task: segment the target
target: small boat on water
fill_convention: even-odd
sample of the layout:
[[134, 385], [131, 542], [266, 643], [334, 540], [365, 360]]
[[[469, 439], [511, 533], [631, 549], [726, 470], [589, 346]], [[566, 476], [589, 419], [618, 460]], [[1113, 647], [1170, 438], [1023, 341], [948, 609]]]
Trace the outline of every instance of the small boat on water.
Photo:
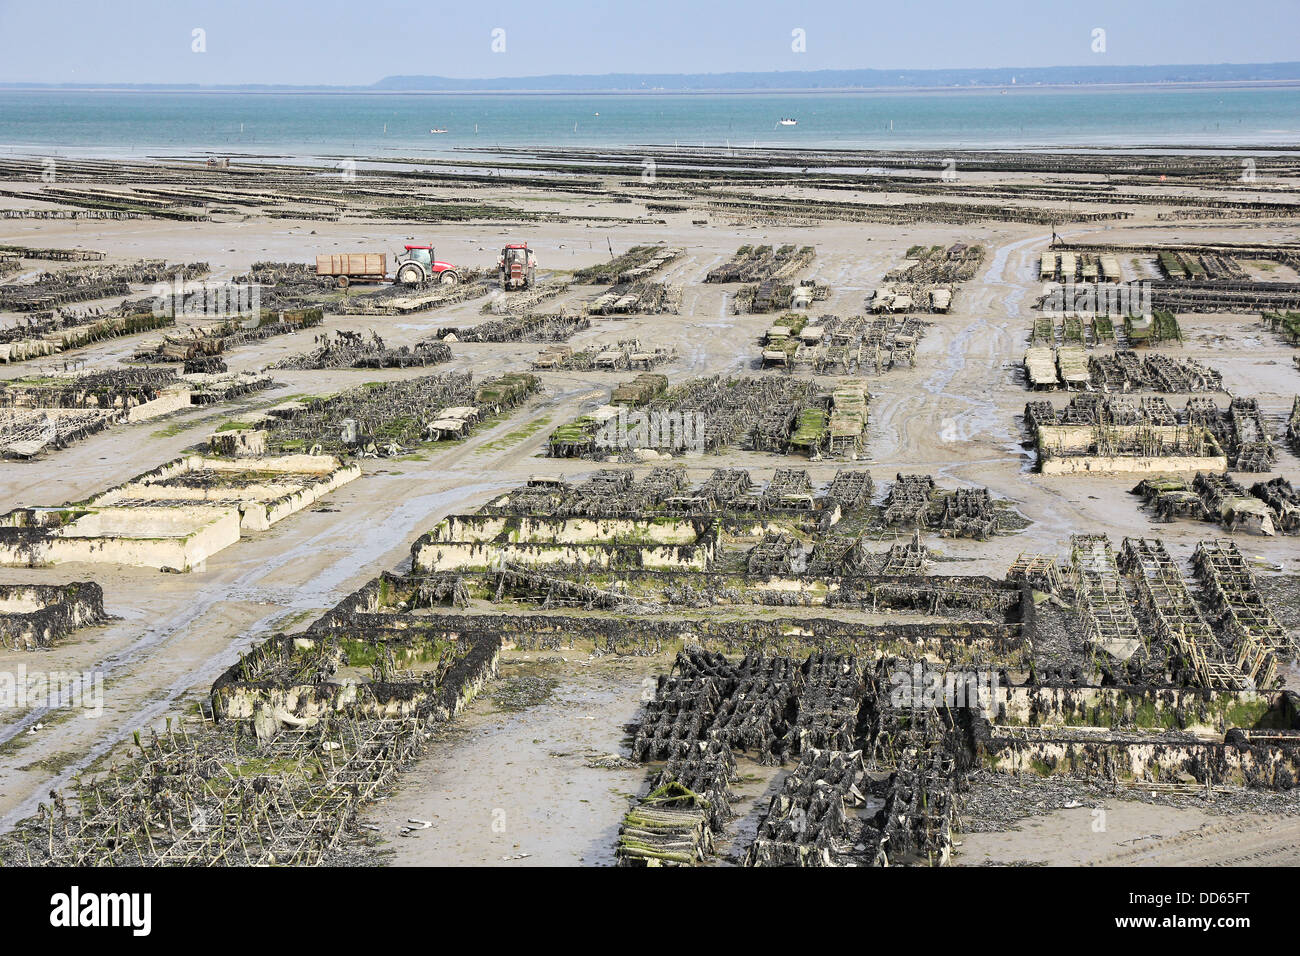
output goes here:
[[430, 130], [430, 134], [441, 134], [449, 132], [444, 128], [434, 128]]
[[797, 120], [793, 118], [781, 118], [779, 121], [779, 125], [784, 126], [793, 126], [797, 125]]

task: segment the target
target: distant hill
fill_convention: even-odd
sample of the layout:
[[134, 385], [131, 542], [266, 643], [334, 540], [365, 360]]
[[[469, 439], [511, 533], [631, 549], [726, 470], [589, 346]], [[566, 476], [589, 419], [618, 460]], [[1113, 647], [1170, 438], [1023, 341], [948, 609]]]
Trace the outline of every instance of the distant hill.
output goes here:
[[585, 75], [561, 74], [520, 78], [464, 79], [430, 76], [389, 76], [375, 83], [372, 89], [395, 91], [472, 91], [533, 90], [555, 92], [636, 91], [657, 90], [672, 92], [711, 90], [734, 92], [744, 91], [909, 88], [943, 88], [977, 86], [1048, 85], [1144, 84], [1204, 82], [1246, 82], [1300, 80], [1300, 62], [1284, 63], [1147, 66], [1086, 66], [1066, 67], [916, 70], [843, 70], [744, 72], [709, 74], [619, 74]]
[[1300, 62], [1273, 63], [1135, 66], [1066, 66], [1062, 67], [902, 70], [877, 69], [670, 74], [558, 74], [538, 76], [466, 79], [432, 76], [388, 76], [373, 84], [361, 86], [245, 84], [75, 84], [0, 83], [2, 89], [126, 90], [144, 92], [203, 92], [224, 91], [251, 92], [491, 92], [522, 91], [588, 93], [603, 92], [744, 92], [864, 89], [939, 89], [1017, 86], [1128, 85], [1184, 83], [1234, 83], [1300, 81]]

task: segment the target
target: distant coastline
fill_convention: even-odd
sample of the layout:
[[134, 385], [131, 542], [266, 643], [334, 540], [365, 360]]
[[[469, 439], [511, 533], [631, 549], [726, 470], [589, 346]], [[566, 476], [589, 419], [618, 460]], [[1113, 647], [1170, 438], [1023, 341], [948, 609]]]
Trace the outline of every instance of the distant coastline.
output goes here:
[[1004, 89], [1018, 93], [1035, 92], [1133, 92], [1246, 89], [1283, 89], [1300, 88], [1299, 78], [1294, 80], [1256, 81], [1194, 81], [1157, 83], [1141, 82], [1130, 83], [1020, 84], [976, 86], [851, 87], [835, 88], [694, 89], [684, 90], [656, 89], [532, 89], [470, 90], [340, 88], [261, 88], [206, 86], [200, 88], [124, 86], [33, 86], [0, 84], [0, 91], [8, 93], [41, 93], [243, 95], [386, 96], [746, 96], [779, 95], [802, 96], [868, 94], [986, 94]]
[[985, 91], [1002, 88], [1068, 90], [1286, 87], [1300, 84], [1300, 60], [1279, 63], [1121, 66], [1008, 67], [969, 69], [885, 70], [881, 69], [664, 74], [557, 74], [521, 77], [467, 78], [415, 75], [386, 77], [367, 85], [285, 84], [69, 83], [0, 82], [0, 90], [15, 91], [182, 93], [340, 94], [359, 95], [423, 94], [530, 95], [561, 94], [589, 95], [798, 94]]

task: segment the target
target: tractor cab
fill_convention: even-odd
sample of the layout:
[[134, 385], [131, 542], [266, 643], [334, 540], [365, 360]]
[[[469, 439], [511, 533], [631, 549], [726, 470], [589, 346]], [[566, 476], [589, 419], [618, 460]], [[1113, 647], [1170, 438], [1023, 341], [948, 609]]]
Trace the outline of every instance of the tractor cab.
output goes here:
[[503, 289], [521, 289], [531, 287], [535, 280], [535, 272], [536, 260], [535, 255], [526, 243], [514, 243], [504, 246], [498, 259], [499, 280]]
[[400, 259], [405, 260], [409, 259], [420, 263], [426, 267], [431, 269], [434, 258], [434, 248], [430, 245], [411, 245], [409, 244], [404, 246], [407, 254]]

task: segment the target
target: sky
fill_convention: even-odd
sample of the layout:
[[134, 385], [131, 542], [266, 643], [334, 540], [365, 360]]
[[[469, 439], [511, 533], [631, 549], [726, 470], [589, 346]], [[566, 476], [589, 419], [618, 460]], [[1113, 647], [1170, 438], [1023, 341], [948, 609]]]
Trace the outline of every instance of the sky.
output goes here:
[[[797, 3], [766, 0], [500, 0], [496, 2], [399, 2], [392, 0], [88, 0], [0, 0], [0, 82], [366, 85], [389, 75], [416, 74], [469, 78], [622, 72], [688, 73], [836, 69], [905, 69], [1103, 65], [1247, 63], [1300, 60], [1300, 0], [962, 0], [809, 0]], [[1105, 29], [1105, 52], [1094, 52], [1094, 30]], [[803, 30], [804, 50], [796, 52], [793, 31]]]

